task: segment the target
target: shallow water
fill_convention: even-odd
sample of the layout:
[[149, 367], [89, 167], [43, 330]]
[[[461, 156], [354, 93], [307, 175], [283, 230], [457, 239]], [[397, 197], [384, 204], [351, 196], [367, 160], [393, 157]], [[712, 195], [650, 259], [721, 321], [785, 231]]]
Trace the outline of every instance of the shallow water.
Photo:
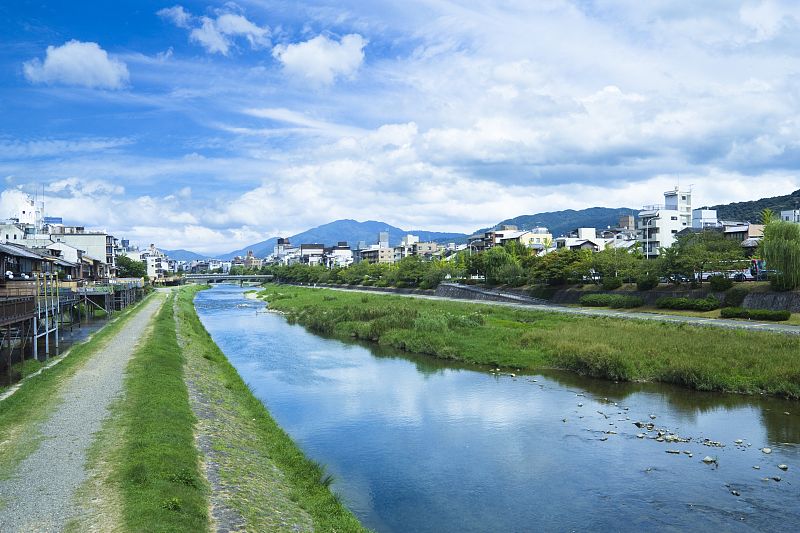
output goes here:
[[[243, 299], [243, 288], [223, 285], [197, 294], [196, 309], [212, 337], [276, 419], [308, 456], [326, 466], [336, 479], [333, 487], [366, 526], [381, 532], [441, 532], [613, 530], [796, 531], [800, 522], [800, 404], [793, 401], [696, 392], [664, 385], [616, 383], [557, 372], [513, 377], [492, 375], [487, 368], [467, 367], [317, 336], [265, 309], [262, 302]], [[657, 430], [692, 439], [688, 442], [656, 442]], [[633, 425], [637, 421], [656, 425], [652, 431]], [[702, 445], [704, 438], [721, 443], [724, 447]], [[708, 466], [701, 461], [707, 455], [718, 461]]]

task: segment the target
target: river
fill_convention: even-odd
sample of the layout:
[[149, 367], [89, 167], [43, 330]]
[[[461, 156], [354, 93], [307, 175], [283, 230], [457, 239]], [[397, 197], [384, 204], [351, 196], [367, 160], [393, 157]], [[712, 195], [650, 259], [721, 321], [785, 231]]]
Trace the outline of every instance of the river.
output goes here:
[[[335, 479], [333, 488], [364, 525], [380, 532], [597, 531], [796, 531], [800, 520], [800, 403], [783, 399], [695, 392], [666, 385], [617, 383], [558, 372], [530, 375], [495, 375], [486, 368], [459, 365], [317, 336], [265, 309], [264, 303], [245, 299], [240, 287], [221, 285], [197, 294], [195, 306], [211, 336], [277, 421], [309, 457], [325, 465]], [[660, 430], [665, 441], [656, 440]]]

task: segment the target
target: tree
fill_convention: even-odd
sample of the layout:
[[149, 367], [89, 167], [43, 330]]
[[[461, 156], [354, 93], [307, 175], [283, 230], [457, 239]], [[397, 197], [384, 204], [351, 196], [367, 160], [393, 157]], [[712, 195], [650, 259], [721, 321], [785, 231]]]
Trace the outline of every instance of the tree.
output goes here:
[[508, 264], [516, 265], [519, 270], [519, 262], [516, 257], [508, 253], [504, 246], [494, 246], [483, 254], [485, 269], [486, 282], [490, 284], [495, 284], [505, 281], [502, 279], [501, 273], [508, 275]]
[[637, 275], [642, 258], [641, 254], [635, 250], [631, 251], [621, 248], [615, 248], [609, 245], [603, 250], [592, 255], [591, 260], [591, 269], [600, 274], [604, 278], [622, 278], [622, 280], [627, 280], [634, 279]]
[[718, 271], [722, 272], [742, 268], [747, 264], [744, 252], [739, 242], [726, 238], [721, 232], [710, 230], [697, 233], [689, 233], [678, 237], [670, 249], [664, 251], [664, 260], [663, 264], [669, 271], [664, 274], [671, 277], [676, 274], [692, 277], [698, 272], [702, 283], [703, 273]]
[[800, 286], [800, 225], [785, 221], [773, 221], [765, 226], [761, 247], [761, 251], [769, 269], [774, 269], [776, 273], [772, 285], [779, 290], [792, 290]]
[[761, 222], [763, 225], [767, 225], [775, 221], [777, 218], [774, 212], [769, 208], [764, 208], [760, 214], [761, 218]]
[[143, 278], [147, 276], [147, 269], [145, 263], [141, 261], [137, 261], [125, 255], [121, 255], [116, 258], [116, 262], [118, 270], [118, 277], [125, 278]]

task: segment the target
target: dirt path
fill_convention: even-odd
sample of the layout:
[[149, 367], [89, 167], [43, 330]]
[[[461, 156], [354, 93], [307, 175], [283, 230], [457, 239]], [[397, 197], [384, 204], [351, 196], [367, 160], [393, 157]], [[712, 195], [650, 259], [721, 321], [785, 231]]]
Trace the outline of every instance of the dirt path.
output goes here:
[[86, 453], [102, 423], [108, 417], [110, 404], [123, 390], [124, 370], [134, 351], [136, 345], [146, 332], [149, 322], [164, 301], [163, 296], [157, 296], [140, 308], [120, 332], [108, 341], [107, 346], [97, 353], [62, 386], [60, 403], [49, 418], [40, 428], [42, 441], [38, 449], [22, 462], [11, 479], [0, 481], [0, 532], [26, 531], [61, 531], [69, 520], [80, 513], [73, 502], [76, 489], [87, 479]]

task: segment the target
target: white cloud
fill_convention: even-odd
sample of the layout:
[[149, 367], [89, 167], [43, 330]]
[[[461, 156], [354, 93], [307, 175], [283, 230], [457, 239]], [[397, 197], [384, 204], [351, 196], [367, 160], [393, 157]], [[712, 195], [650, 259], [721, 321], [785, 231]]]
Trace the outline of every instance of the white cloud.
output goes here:
[[168, 20], [178, 27], [188, 29], [194, 17], [189, 13], [180, 5], [177, 5], [172, 7], [159, 10], [156, 14], [159, 16]]
[[338, 77], [348, 77], [353, 75], [362, 64], [364, 57], [364, 48], [367, 42], [363, 37], [357, 34], [344, 35], [339, 43], [323, 35], [319, 35], [308, 41], [286, 45], [279, 45], [273, 48], [273, 56], [282, 63], [287, 73], [321, 84], [330, 84]]
[[210, 53], [219, 53], [227, 56], [231, 44], [229, 40], [219, 31], [213, 19], [206, 17], [201, 17], [202, 25], [198, 28], [193, 28], [190, 33], [190, 40], [199, 43]]
[[72, 40], [59, 47], [48, 46], [44, 63], [37, 58], [23, 63], [24, 76], [32, 83], [59, 84], [81, 86], [93, 88], [120, 89], [127, 85], [129, 78], [127, 66], [121, 61], [109, 57], [106, 51], [101, 48], [97, 43]]
[[210, 53], [217, 53], [228, 56], [230, 50], [234, 45], [234, 38], [241, 37], [247, 40], [253, 50], [271, 46], [269, 28], [259, 26], [241, 15], [224, 11], [219, 13], [216, 17], [203, 16], [198, 18], [193, 16], [180, 5], [163, 9], [157, 12], [158, 15], [170, 21], [178, 27], [190, 30], [190, 41], [198, 43]]

